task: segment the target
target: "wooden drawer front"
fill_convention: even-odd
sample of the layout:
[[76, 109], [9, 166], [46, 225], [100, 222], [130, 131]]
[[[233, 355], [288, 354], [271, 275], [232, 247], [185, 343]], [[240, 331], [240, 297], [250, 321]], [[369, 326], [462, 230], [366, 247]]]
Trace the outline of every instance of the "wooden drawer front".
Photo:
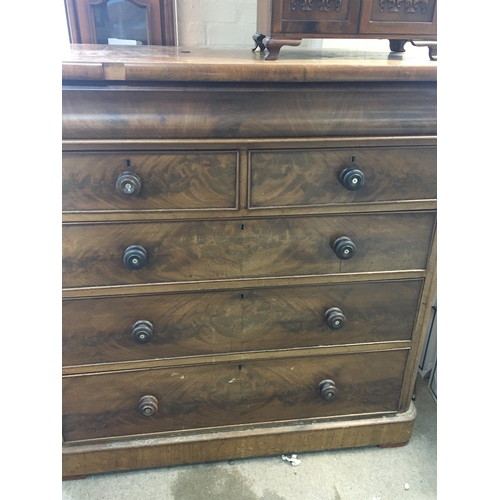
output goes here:
[[360, 4], [360, 0], [282, 0], [275, 3], [282, 3], [282, 13], [281, 32], [286, 33], [320, 34], [337, 33], [355, 33], [357, 29]]
[[437, 35], [437, 20], [436, 16], [437, 0], [364, 0], [363, 3], [359, 29], [359, 33], [369, 34], [369, 33], [392, 34], [421, 35]]
[[[63, 227], [63, 287], [77, 287], [261, 277], [314, 275], [327, 275], [335, 273], [425, 269], [435, 214], [431, 212], [366, 215], [353, 215], [217, 221], [200, 221], [155, 223], [67, 225]], [[124, 255], [131, 246], [142, 246], [147, 252], [147, 261], [142, 269], [130, 270], [123, 262]], [[340, 260], [332, 249], [333, 242], [344, 236], [350, 238], [358, 248], [351, 260]]]
[[[411, 338], [422, 282], [418, 280], [405, 281], [356, 283], [301, 287], [284, 287], [264, 289], [136, 297], [127, 297], [63, 301], [63, 362], [64, 366], [197, 355], [303, 347], [406, 340]], [[345, 324], [339, 329], [329, 328], [324, 314], [334, 306], [345, 316]], [[147, 331], [147, 344], [133, 339], [133, 334], [139, 335], [142, 320], [152, 324], [152, 336]]]
[[[134, 153], [107, 154], [89, 153], [65, 153], [62, 160], [63, 172], [63, 211], [119, 211], [142, 210], [174, 210], [236, 208], [238, 152], [173, 152], [160, 154]], [[121, 194], [115, 185], [123, 172], [131, 172], [140, 177], [141, 185], [137, 194]]]
[[[252, 361], [214, 365], [204, 365], [67, 377], [63, 379], [63, 432], [65, 441], [211, 427], [215, 426], [308, 418], [397, 411], [407, 355], [407, 350], [301, 358]], [[144, 395], [154, 396], [158, 402], [158, 412], [148, 417], [143, 416], [138, 409], [139, 402]], [[338, 390], [336, 397], [327, 402], [318, 395], [317, 386], [322, 380], [333, 380]]]
[[[436, 199], [436, 172], [437, 156], [435, 147], [403, 147], [397, 148], [340, 149], [251, 152], [250, 197], [250, 207], [310, 206], [392, 201]], [[341, 173], [346, 169], [353, 167], [360, 169], [365, 178], [364, 184], [360, 189], [352, 191], [343, 186], [340, 180]]]

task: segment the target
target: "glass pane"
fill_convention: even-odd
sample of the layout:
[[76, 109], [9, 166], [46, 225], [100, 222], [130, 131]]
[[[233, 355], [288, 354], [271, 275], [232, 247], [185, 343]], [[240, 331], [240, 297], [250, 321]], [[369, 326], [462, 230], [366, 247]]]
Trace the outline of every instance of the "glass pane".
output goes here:
[[98, 44], [118, 43], [119, 44], [148, 44], [146, 21], [146, 7], [141, 7], [134, 4], [128, 0], [110, 0], [97, 6], [92, 6], [94, 15], [96, 34]]

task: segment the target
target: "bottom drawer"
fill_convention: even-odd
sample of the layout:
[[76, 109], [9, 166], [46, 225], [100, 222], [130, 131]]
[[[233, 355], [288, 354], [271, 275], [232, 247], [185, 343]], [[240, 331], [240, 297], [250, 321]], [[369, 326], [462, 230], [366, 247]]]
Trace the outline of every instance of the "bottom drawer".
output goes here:
[[[179, 367], [64, 377], [63, 382], [63, 436], [66, 442], [99, 438], [155, 433], [230, 425], [363, 414], [397, 412], [408, 350], [392, 351], [236, 362], [232, 363]], [[331, 383], [323, 383], [323, 397], [318, 389], [321, 381], [334, 381], [335, 389], [331, 390]]]

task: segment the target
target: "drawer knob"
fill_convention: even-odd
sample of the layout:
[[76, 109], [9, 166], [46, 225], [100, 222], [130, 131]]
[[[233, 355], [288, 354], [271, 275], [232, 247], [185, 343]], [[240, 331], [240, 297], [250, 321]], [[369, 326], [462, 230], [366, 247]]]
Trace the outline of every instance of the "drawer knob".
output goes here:
[[334, 307], [327, 310], [324, 317], [330, 329], [337, 330], [341, 328], [345, 325], [346, 319], [343, 313], [339, 308]]
[[129, 171], [125, 171], [118, 176], [117, 180], [115, 185], [118, 192], [123, 195], [132, 196], [137, 195], [140, 191], [142, 186], [142, 182], [140, 177], [136, 174]]
[[141, 414], [146, 417], [152, 416], [154, 414], [158, 411], [158, 401], [156, 397], [150, 395], [146, 395], [140, 399], [138, 409]]
[[324, 400], [329, 401], [334, 399], [338, 392], [338, 390], [335, 384], [332, 380], [324, 380], [319, 383], [317, 388], [320, 395]]
[[132, 336], [135, 341], [140, 344], [144, 344], [149, 343], [151, 339], [153, 334], [153, 325], [150, 321], [140, 320], [133, 325]]
[[133, 270], [137, 270], [143, 268], [147, 261], [147, 252], [142, 246], [138, 245], [133, 245], [126, 248], [124, 253], [123, 262], [129, 269]]
[[360, 189], [364, 185], [365, 181], [365, 177], [362, 171], [357, 168], [350, 167], [343, 170], [340, 175], [340, 181], [343, 186], [347, 189], [353, 191]]
[[343, 260], [347, 260], [351, 258], [355, 255], [356, 251], [356, 246], [349, 238], [344, 236], [339, 238], [334, 241], [333, 245], [333, 249], [338, 258]]

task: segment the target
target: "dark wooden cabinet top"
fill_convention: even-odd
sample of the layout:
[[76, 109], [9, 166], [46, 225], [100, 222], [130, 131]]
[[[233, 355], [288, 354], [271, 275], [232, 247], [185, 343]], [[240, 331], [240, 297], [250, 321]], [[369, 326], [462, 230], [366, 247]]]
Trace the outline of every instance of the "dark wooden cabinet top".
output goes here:
[[355, 50], [343, 48], [313, 49], [299, 47], [285, 51], [278, 61], [266, 61], [262, 53], [252, 52], [250, 48], [232, 49], [191, 48], [152, 46], [71, 45], [62, 60], [62, 80], [128, 81], [243, 82], [292, 82], [371, 81], [437, 81], [437, 63], [429, 60], [425, 50], [397, 54], [379, 50]]

